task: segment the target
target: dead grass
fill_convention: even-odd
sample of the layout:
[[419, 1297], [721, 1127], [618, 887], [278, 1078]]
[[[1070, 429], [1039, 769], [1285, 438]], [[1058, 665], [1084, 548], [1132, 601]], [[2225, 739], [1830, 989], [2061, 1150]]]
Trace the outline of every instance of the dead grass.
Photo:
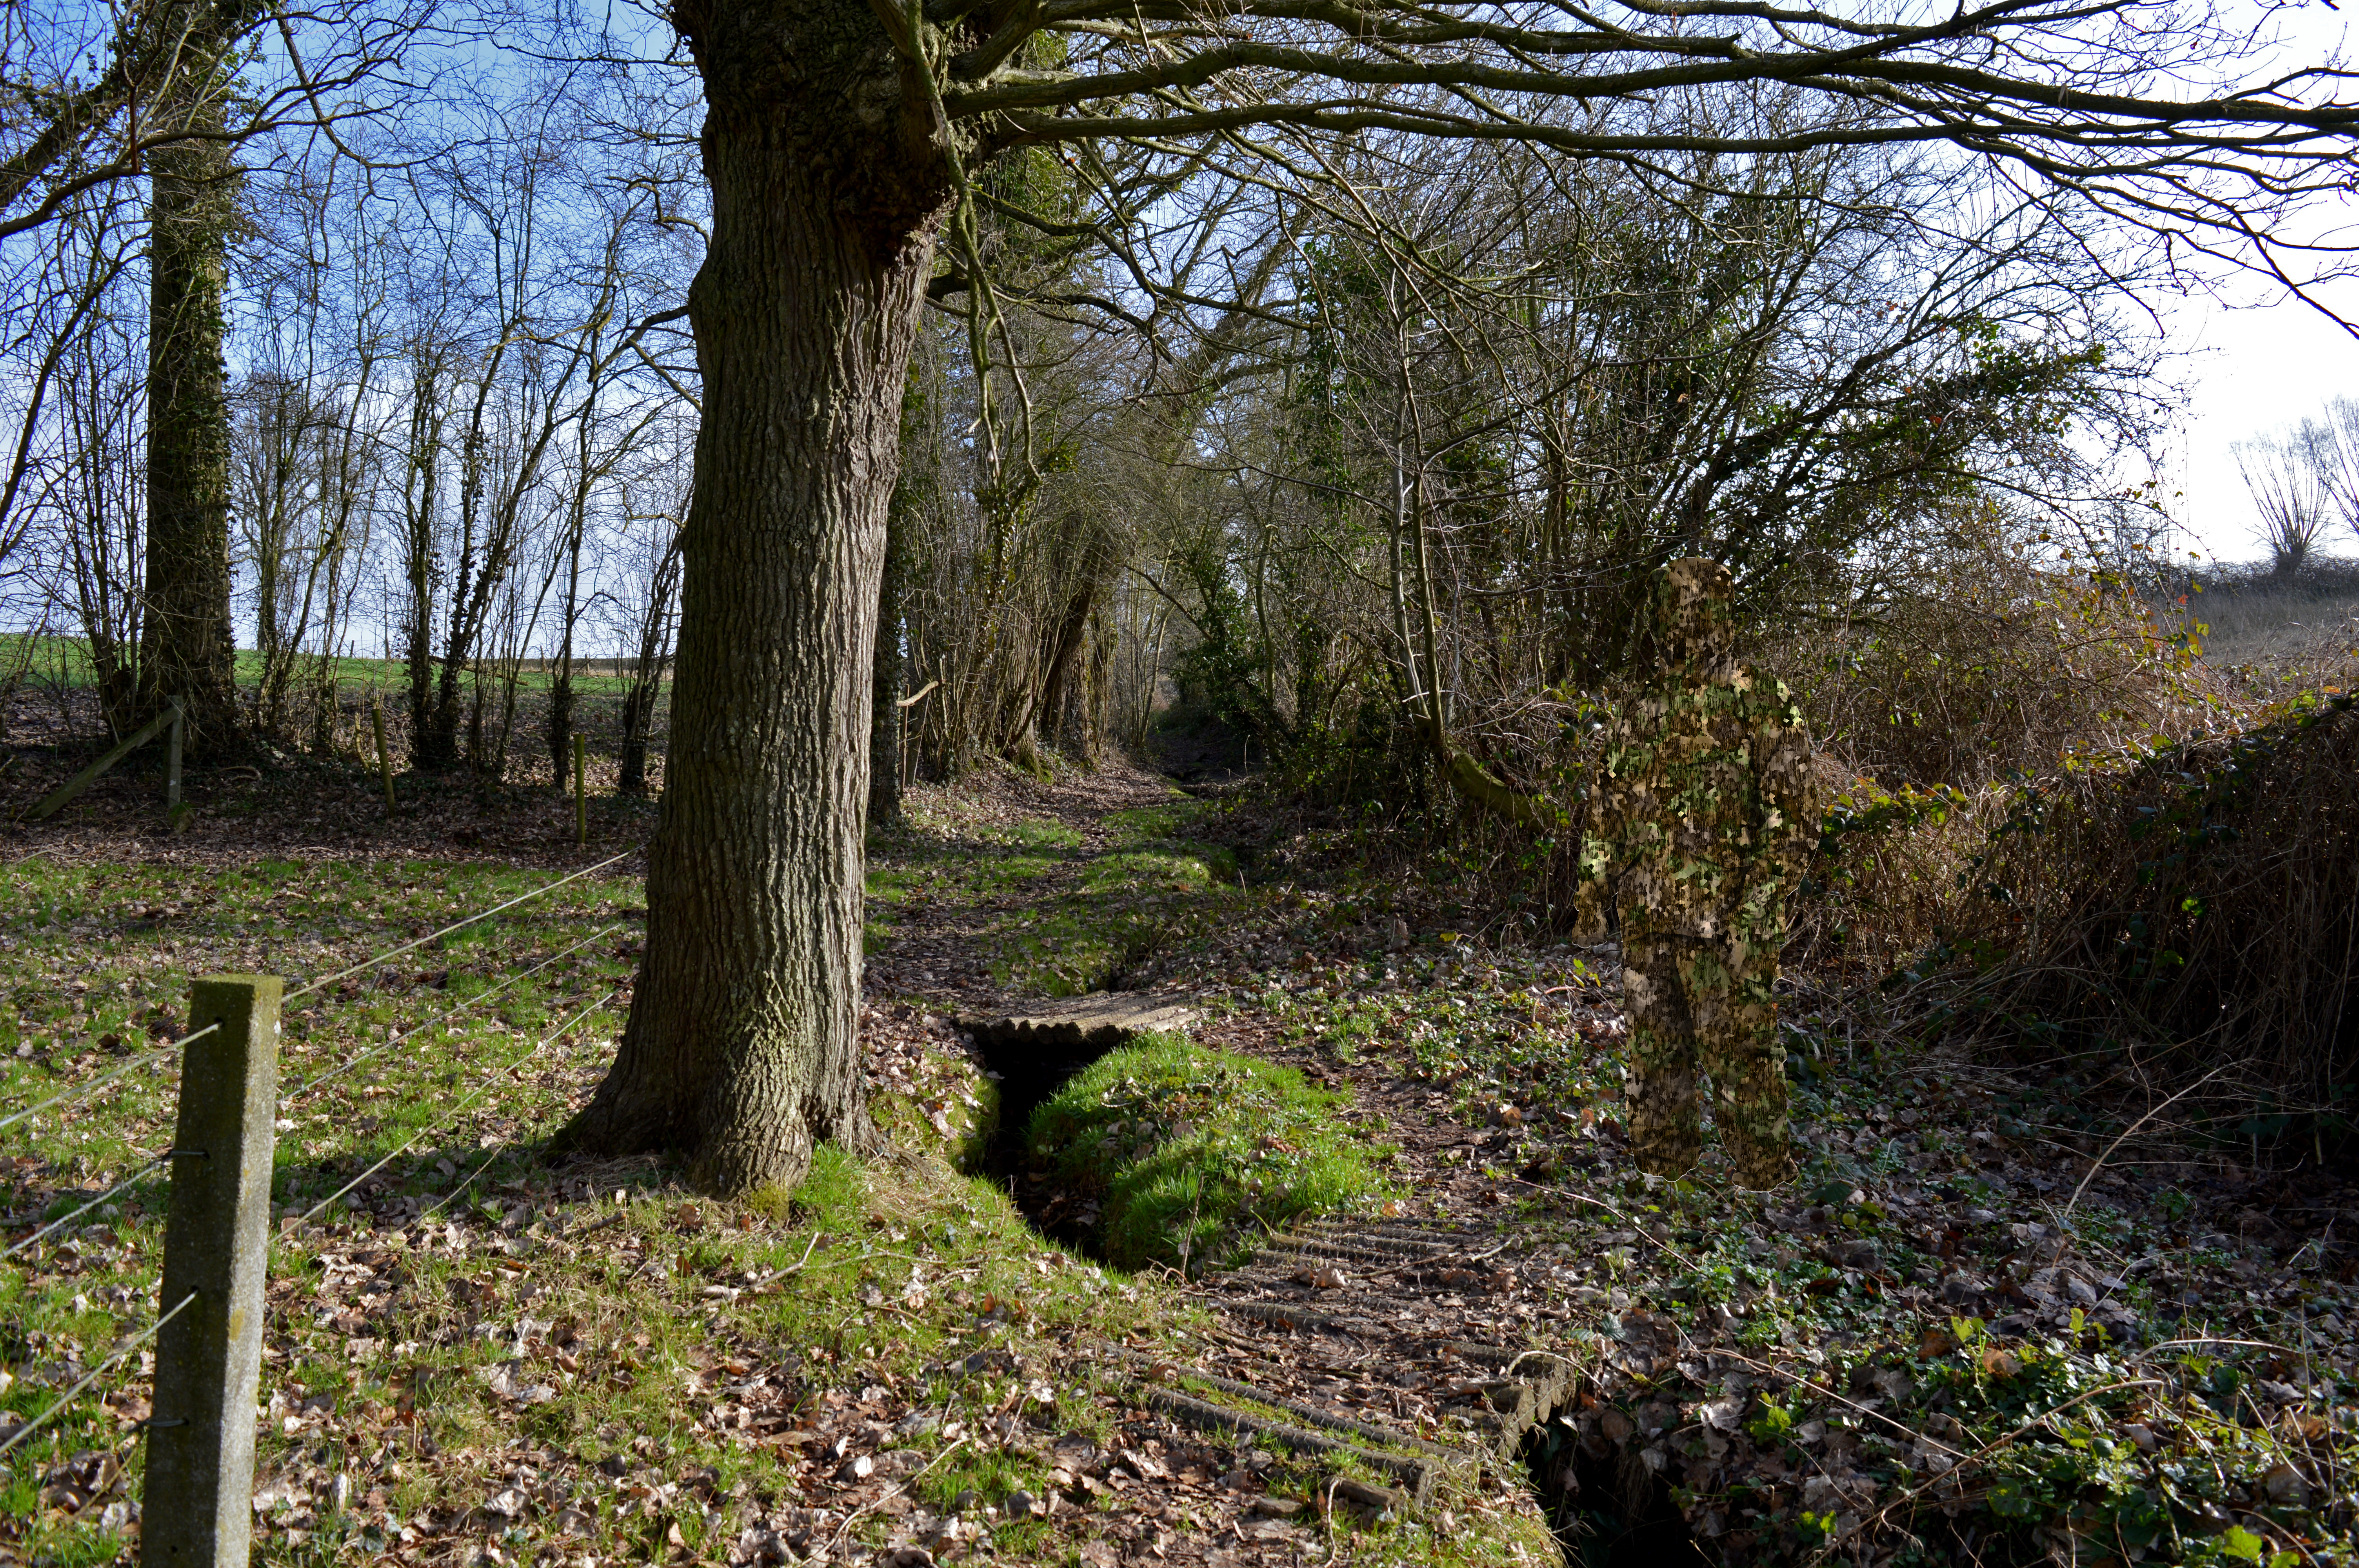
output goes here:
[[2264, 705], [2329, 686], [2349, 689], [2359, 676], [2359, 562], [2327, 560], [2310, 563], [2291, 578], [2256, 568], [2229, 569], [2147, 596], [2154, 616], [2169, 633], [2192, 634], [2202, 648], [2203, 663], [2219, 690], [2234, 699]]
[[2204, 732], [2222, 724], [2230, 703], [2214, 690], [2191, 640], [2121, 586], [2104, 579], [2043, 571], [2016, 551], [1994, 546], [1953, 553], [1904, 583], [1883, 603], [1760, 649], [1758, 658], [1793, 686], [1821, 748], [1848, 772], [1889, 791], [1946, 787], [1973, 792], [2001, 780], [2049, 772], [2072, 759], [2134, 747], [2156, 736]]
[[2351, 1133], [2359, 1086], [2359, 999], [2352, 995], [2359, 942], [2359, 719], [2347, 695], [2311, 695], [2234, 732], [2071, 761], [2039, 775], [1974, 790], [1860, 787], [1833, 816], [1800, 930], [1799, 954], [1843, 986], [1876, 980], [1927, 1029], [1961, 1028], [2063, 1067], [2094, 1054], [2149, 1105], [2204, 1084], [2176, 1113], [2252, 1142], [2298, 1133], [2311, 1153]]

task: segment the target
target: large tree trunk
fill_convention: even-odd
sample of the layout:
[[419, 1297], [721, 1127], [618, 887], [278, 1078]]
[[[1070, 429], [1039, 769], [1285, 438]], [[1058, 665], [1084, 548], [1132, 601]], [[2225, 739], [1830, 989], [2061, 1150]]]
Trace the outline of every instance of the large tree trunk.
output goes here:
[[[235, 691], [228, 517], [230, 438], [223, 353], [227, 246], [237, 171], [226, 140], [201, 139], [171, 145], [152, 153], [152, 217], [145, 590], [139, 708], [150, 712], [176, 696], [188, 706], [190, 747], [215, 756], [235, 746], [241, 730]], [[190, 114], [199, 127], [220, 127], [220, 105], [213, 101]]]
[[1069, 711], [1077, 670], [1085, 669], [1087, 636], [1094, 611], [1094, 600], [1098, 585], [1087, 566], [1080, 581], [1073, 589], [1054, 635], [1034, 727], [1035, 734], [1045, 734], [1050, 742], [1071, 745], [1079, 755], [1088, 756], [1093, 749], [1082, 741], [1080, 725], [1071, 722]]
[[874, 11], [860, 0], [683, 0], [673, 14], [694, 49], [709, 104], [701, 147], [713, 194], [712, 242], [689, 298], [705, 391], [685, 550], [683, 608], [666, 789], [648, 862], [648, 944], [615, 1065], [563, 1141], [602, 1153], [662, 1151], [686, 1159], [691, 1183], [723, 1196], [799, 1181], [817, 1139], [869, 1141], [857, 1044], [873, 643], [886, 515], [896, 472], [904, 373], [951, 185], [921, 80], [906, 75]]

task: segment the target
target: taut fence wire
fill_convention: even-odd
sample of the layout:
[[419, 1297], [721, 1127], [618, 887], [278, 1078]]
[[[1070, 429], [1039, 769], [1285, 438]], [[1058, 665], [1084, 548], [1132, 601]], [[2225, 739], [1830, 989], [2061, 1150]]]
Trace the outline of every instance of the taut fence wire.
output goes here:
[[[278, 1014], [285, 1003], [299, 1000], [621, 862], [628, 853], [608, 858], [283, 993], [275, 979], [253, 978], [198, 982], [190, 1005], [192, 1023], [202, 1004], [217, 1013], [212, 1022], [139, 1054], [85, 1082], [0, 1118], [0, 1131], [53, 1108], [73, 1106], [176, 1050], [182, 1053], [179, 1141], [213, 1146], [170, 1147], [147, 1157], [120, 1181], [1, 1250], [0, 1261], [16, 1260], [163, 1169], [173, 1168], [173, 1217], [166, 1230], [165, 1279], [182, 1274], [221, 1281], [213, 1290], [190, 1290], [146, 1327], [117, 1341], [110, 1353], [30, 1421], [0, 1428], [0, 1457], [48, 1427], [93, 1384], [213, 1292], [229, 1296], [195, 1320], [201, 1328], [158, 1346], [156, 1410], [188, 1408], [197, 1387], [213, 1387], [218, 1408], [141, 1422], [136, 1435], [169, 1427], [176, 1444], [193, 1437], [195, 1447], [175, 1449], [172, 1485], [187, 1486], [186, 1473], [251, 1492], [253, 1390], [236, 1390], [222, 1379], [223, 1357], [238, 1362], [221, 1332], [223, 1322], [254, 1340], [243, 1365], [258, 1368], [262, 1276], [266, 1266], [268, 1200], [277, 1113], [407, 1041], [475, 1011], [522, 981], [611, 936], [624, 925], [614, 921], [527, 965], [513, 968], [488, 989], [314, 1075], [294, 1088], [265, 1097], [266, 1116], [239, 1117], [238, 1074], [247, 1087], [276, 1080]], [[339, 1202], [425, 1138], [451, 1127], [499, 1084], [623, 992], [619, 983], [540, 1037], [528, 1050], [486, 1072], [467, 1094], [299, 1217], [305, 1224]], [[192, 1568], [243, 1567], [243, 1519], [234, 1530], [196, 1535]], [[231, 1230], [202, 1238], [184, 1234], [183, 1207]], [[438, 1209], [465, 1190], [489, 1165], [488, 1158], [435, 1206]], [[177, 1162], [198, 1167], [204, 1197], [179, 1190], [191, 1174]], [[175, 1529], [152, 1507], [149, 1529]], [[149, 1460], [151, 1495], [158, 1474], [152, 1444]], [[168, 1358], [173, 1379], [189, 1387], [167, 1390]], [[209, 1373], [193, 1364], [211, 1356]]]

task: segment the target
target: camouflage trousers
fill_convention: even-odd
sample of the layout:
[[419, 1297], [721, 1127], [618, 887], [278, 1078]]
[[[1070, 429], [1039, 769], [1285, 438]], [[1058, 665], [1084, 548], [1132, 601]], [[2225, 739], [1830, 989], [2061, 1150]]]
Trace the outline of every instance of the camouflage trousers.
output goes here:
[[1624, 988], [1630, 1029], [1630, 1065], [1625, 1085], [1625, 1108], [1636, 1162], [1643, 1172], [1676, 1176], [1693, 1166], [1703, 1146], [1697, 1076], [1710, 1075], [1713, 1117], [1743, 1187], [1773, 1187], [1789, 1173], [1787, 1087], [1773, 988], [1781, 940], [1630, 935], [1625, 925]]

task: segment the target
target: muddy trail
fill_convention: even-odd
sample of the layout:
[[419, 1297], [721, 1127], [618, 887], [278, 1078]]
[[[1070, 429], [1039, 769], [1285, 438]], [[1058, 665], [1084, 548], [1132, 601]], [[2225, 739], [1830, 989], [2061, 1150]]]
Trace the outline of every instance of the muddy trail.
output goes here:
[[[985, 865], [943, 875], [962, 883], [897, 901], [888, 942], [870, 957], [871, 991], [947, 1020], [998, 1082], [1001, 1119], [977, 1163], [1008, 1186], [1045, 1237], [1089, 1257], [1094, 1238], [1055, 1188], [1023, 1169], [1022, 1133], [1030, 1110], [1073, 1074], [1145, 1029], [1181, 1029], [1204, 1043], [1300, 1067], [1311, 1082], [1350, 1097], [1344, 1119], [1381, 1128], [1394, 1141], [1397, 1197], [1371, 1217], [1316, 1216], [1267, 1238], [1240, 1261], [1183, 1281], [1200, 1326], [1158, 1343], [1074, 1345], [1071, 1367], [1123, 1412], [1123, 1448], [1093, 1456], [1135, 1501], [1196, 1523], [1172, 1537], [1142, 1532], [1156, 1560], [1279, 1563], [1325, 1557], [1335, 1532], [1419, 1519], [1430, 1529], [1482, 1518], [1498, 1552], [1535, 1563], [1560, 1560], [1547, 1520], [1575, 1485], [1571, 1465], [1533, 1436], [1571, 1404], [1580, 1347], [1558, 1329], [1573, 1322], [1549, 1234], [1516, 1222], [1515, 1199], [1465, 1162], [1465, 1130], [1442, 1112], [1445, 1099], [1372, 1064], [1353, 1069], [1321, 1053], [1271, 1048], [1257, 1011], [1227, 1006], [1223, 989], [1295, 946], [1253, 917], [1255, 846], [1188, 841], [1206, 872], [1190, 897], [1176, 896], [1152, 865], [1107, 908], [1108, 866], [1139, 858], [1143, 817], [1168, 855], [1181, 832], [1221, 837], [1224, 825], [1159, 777], [1127, 773], [1036, 792], [1020, 782], [997, 792], [999, 810], [962, 827]], [[1104, 1481], [1072, 1467], [1071, 1503], [1083, 1513]], [[1234, 886], [1241, 896], [1195, 922], [1181, 906]], [[1144, 936], [1107, 937], [1145, 908], [1160, 917]], [[1381, 922], [1344, 935], [1343, 949], [1391, 939]], [[1669, 1561], [1621, 1555], [1618, 1539], [1600, 1538], [1592, 1561]], [[1178, 1462], [1124, 1464], [1124, 1453], [1179, 1455]], [[906, 862], [931, 866], [948, 859], [922, 848]], [[1544, 1446], [1553, 1463], [1537, 1478], [1533, 1454]], [[1647, 1503], [1660, 1490], [1648, 1479], [1632, 1489]]]

